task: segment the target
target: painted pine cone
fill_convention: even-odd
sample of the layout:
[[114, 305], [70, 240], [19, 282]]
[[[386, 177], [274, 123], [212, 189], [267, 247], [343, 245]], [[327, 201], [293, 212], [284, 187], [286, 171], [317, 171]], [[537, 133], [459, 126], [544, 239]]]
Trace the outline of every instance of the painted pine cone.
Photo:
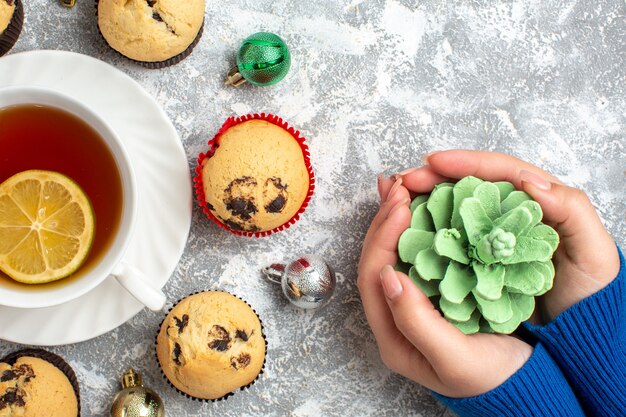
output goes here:
[[400, 261], [398, 269], [406, 271], [415, 284], [430, 298], [447, 320], [468, 335], [478, 332], [510, 334], [533, 313], [535, 303], [534, 297], [543, 294], [552, 288], [555, 271], [551, 258], [559, 243], [559, 237], [555, 230], [541, 222], [543, 214], [540, 206], [526, 192], [518, 191], [508, 182], [487, 182], [474, 177], [465, 177], [455, 184], [444, 183], [437, 186], [430, 195], [417, 196], [411, 204], [412, 218], [410, 227], [400, 237], [398, 247]]

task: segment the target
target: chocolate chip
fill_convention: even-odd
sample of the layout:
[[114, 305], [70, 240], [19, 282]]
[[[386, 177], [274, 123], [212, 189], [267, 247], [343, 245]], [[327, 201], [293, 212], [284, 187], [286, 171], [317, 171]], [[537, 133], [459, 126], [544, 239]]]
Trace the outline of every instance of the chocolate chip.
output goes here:
[[18, 368], [19, 372], [19, 376], [24, 376], [24, 382], [29, 382], [32, 378], [36, 377], [33, 369], [31, 365], [25, 364], [21, 364]]
[[227, 209], [233, 213], [233, 215], [238, 217], [243, 220], [249, 220], [258, 210], [254, 198], [254, 190], [258, 184], [254, 178], [245, 176], [234, 179], [224, 191], [225, 195], [224, 199], [224, 203]]
[[244, 187], [253, 188], [257, 185], [257, 181], [253, 177], [245, 176], [244, 177], [240, 177], [233, 180], [231, 182], [225, 190], [225, 194], [232, 194], [235, 189]]
[[182, 319], [178, 319], [177, 317], [173, 317], [179, 332], [179, 334], [183, 332], [183, 330], [188, 324], [189, 320], [189, 316], [185, 313], [182, 317]]
[[[163, 20], [158, 11], [153, 9], [152, 18], [157, 21], [160, 22], [164, 22], [168, 31], [173, 34], [177, 35], [174, 29], [168, 23]], [[147, 2], [148, 6], [152, 8], [156, 5], [157, 1], [158, 0], [147, 0]]]
[[286, 202], [285, 198], [281, 195], [277, 196], [272, 202], [265, 206], [265, 210], [270, 213], [280, 213], [283, 209], [286, 203]]
[[251, 357], [250, 355], [246, 353], [241, 353], [237, 359], [237, 362], [243, 366], [244, 367], [248, 366], [249, 365], [251, 361]]
[[[222, 218], [222, 222], [232, 230], [237, 231], [259, 231], [258, 227], [254, 225], [252, 219], [262, 206], [256, 199], [257, 193], [257, 182], [255, 178], [247, 176], [243, 176], [232, 180], [224, 190], [224, 195], [220, 200], [233, 216], [228, 220]], [[269, 201], [272, 199], [267, 199], [263, 201]]]
[[223, 340], [216, 340], [209, 343], [209, 347], [214, 350], [222, 352], [228, 350], [229, 346], [229, 341]]
[[6, 3], [10, 6], [12, 6], [14, 4], [14, 0], [6, 0]]
[[245, 331], [246, 330], [237, 330], [236, 333], [236, 337], [244, 341], [248, 341], [249, 337]]
[[11, 405], [15, 405], [20, 407], [24, 407], [25, 403], [24, 399], [25, 393], [20, 389], [13, 387], [8, 388], [3, 396], [0, 396], [0, 410], [7, 407]]
[[26, 364], [22, 364], [16, 367], [14, 365], [13, 369], [5, 370], [0, 377], [0, 382], [5, 382], [11, 380], [17, 379], [24, 376], [24, 382], [28, 382], [35, 377], [34, 371], [30, 365]]
[[209, 210], [214, 211], [215, 211], [215, 207], [211, 204], [207, 202], [207, 206]]
[[257, 212], [257, 208], [255, 204], [253, 199], [248, 199], [240, 197], [236, 197], [229, 200], [225, 200], [225, 204], [227, 209], [232, 212], [233, 215], [238, 217], [244, 220], [250, 220], [252, 216]]
[[235, 357], [231, 357], [231, 362], [230, 360], [231, 366], [235, 369], [241, 369], [246, 367], [250, 364], [251, 360], [251, 356], [247, 353], [242, 353]]
[[272, 177], [265, 181], [263, 192], [263, 201], [270, 201], [264, 207], [267, 213], [280, 213], [285, 207], [287, 200], [286, 191], [287, 185], [283, 184], [281, 178], [276, 177]]
[[230, 347], [231, 338], [227, 330], [221, 326], [217, 325], [214, 325], [208, 334], [210, 340], [208, 345], [211, 349], [222, 352], [228, 350]]
[[268, 182], [270, 182], [278, 189], [282, 190], [286, 190], [288, 186], [282, 183], [282, 179], [278, 177], [272, 177], [268, 179]]
[[0, 382], [4, 382], [18, 378], [18, 375], [12, 370], [5, 370], [0, 377]]
[[220, 217], [219, 216], [220, 221], [226, 225], [232, 230], [237, 231], [246, 231], [255, 232], [261, 229], [254, 225], [251, 225], [246, 227], [246, 225], [235, 221], [231, 219], [226, 220]]
[[182, 352], [181, 346], [177, 343], [175, 343], [175, 345], [172, 354], [173, 352], [173, 360], [178, 366], [182, 365], [181, 361], [180, 360], [180, 356]]

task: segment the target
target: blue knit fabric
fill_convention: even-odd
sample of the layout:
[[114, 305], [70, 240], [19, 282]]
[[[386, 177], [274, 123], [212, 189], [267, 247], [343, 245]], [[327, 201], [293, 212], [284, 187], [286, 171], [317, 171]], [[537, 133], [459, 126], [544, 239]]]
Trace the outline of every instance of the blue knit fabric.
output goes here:
[[483, 416], [487, 417], [566, 416], [590, 416], [615, 417], [626, 416], [626, 323], [624, 323], [626, 302], [626, 262], [623, 254], [618, 248], [621, 266], [616, 279], [605, 288], [571, 307], [545, 326], [534, 326], [525, 322], [525, 328], [539, 341], [531, 357], [525, 365], [500, 386], [484, 394], [470, 398], [454, 399], [435, 394], [445, 404], [463, 417]]
[[461, 416], [466, 417], [577, 417], [585, 415], [572, 390], [559, 368], [542, 345], [538, 344], [527, 362], [514, 374], [502, 384], [494, 389], [478, 396], [457, 399], [435, 394], [442, 402]]
[[626, 416], [626, 310], [625, 260], [623, 253], [618, 249], [621, 263], [620, 270], [615, 280], [604, 289], [569, 308], [545, 326], [525, 325], [541, 342], [564, 373], [585, 411], [591, 416], [604, 416], [609, 417]]

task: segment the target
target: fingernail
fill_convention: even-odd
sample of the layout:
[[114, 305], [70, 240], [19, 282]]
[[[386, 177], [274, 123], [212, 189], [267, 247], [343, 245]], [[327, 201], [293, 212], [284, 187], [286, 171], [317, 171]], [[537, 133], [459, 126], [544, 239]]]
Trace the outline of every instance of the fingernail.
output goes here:
[[381, 201], [382, 201], [382, 183], [385, 177], [384, 173], [380, 173], [377, 177], [377, 184], [379, 196]]
[[403, 288], [398, 278], [396, 273], [391, 265], [386, 265], [381, 271], [380, 276], [383, 289], [385, 295], [388, 299], [393, 300], [400, 296], [403, 292]]
[[387, 216], [387, 218], [391, 217], [395, 212], [399, 210], [399, 208], [408, 204], [410, 200], [406, 198], [400, 200], [396, 203], [394, 205], [390, 210]]
[[529, 171], [525, 170], [521, 170], [519, 175], [521, 182], [526, 182], [533, 185], [538, 188], [545, 191], [549, 191], [551, 188], [551, 183], [547, 180], [539, 175]]
[[430, 164], [429, 163], [429, 158], [438, 153], [440, 152], [438, 151], [434, 151], [427, 154], [422, 158], [422, 162], [426, 165]]
[[391, 188], [387, 197], [387, 201], [391, 201], [397, 191], [402, 184], [402, 177], [397, 177], [395, 180], [395, 181]]
[[413, 172], [417, 171], [418, 169], [417, 167], [413, 167], [404, 170], [396, 174], [396, 176], [400, 177], [404, 175], [406, 175]]

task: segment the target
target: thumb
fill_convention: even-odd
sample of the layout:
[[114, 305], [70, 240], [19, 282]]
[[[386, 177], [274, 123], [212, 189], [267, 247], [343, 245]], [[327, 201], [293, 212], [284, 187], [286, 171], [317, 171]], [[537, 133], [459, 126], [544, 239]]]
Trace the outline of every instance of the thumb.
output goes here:
[[463, 333], [443, 318], [430, 301], [405, 274], [397, 272], [388, 264], [381, 272], [381, 283], [396, 326], [406, 339], [424, 355], [437, 373], [444, 372], [454, 366], [455, 359], [462, 357], [467, 343], [467, 338]]
[[613, 240], [604, 227], [597, 213], [587, 195], [580, 190], [561, 184], [550, 182], [544, 178], [530, 171], [522, 170], [519, 175], [522, 189], [534, 198], [542, 208], [544, 215], [544, 222], [554, 225], [561, 239], [561, 243], [572, 261], [578, 265], [609, 264], [620, 264]]

